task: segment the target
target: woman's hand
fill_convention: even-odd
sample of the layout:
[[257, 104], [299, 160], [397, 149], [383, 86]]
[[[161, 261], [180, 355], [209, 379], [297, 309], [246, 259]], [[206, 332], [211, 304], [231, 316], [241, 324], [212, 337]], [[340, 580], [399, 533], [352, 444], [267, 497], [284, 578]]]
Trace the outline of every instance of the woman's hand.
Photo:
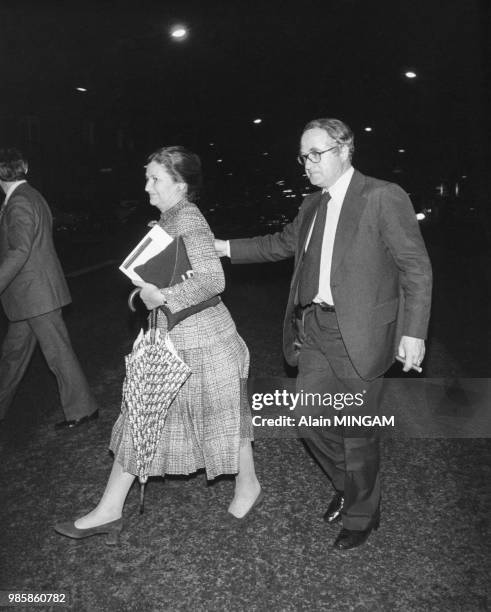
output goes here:
[[165, 299], [161, 292], [159, 291], [158, 287], [152, 284], [141, 281], [132, 281], [134, 285], [141, 288], [140, 297], [143, 302], [148, 310], [152, 310], [158, 307], [163, 305], [165, 303]]

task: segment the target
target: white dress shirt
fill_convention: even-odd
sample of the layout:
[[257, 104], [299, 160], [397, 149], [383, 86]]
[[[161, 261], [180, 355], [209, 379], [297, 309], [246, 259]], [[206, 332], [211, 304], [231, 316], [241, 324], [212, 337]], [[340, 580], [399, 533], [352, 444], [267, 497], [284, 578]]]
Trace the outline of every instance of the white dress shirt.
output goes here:
[[8, 201], [13, 191], [21, 184], [26, 182], [26, 180], [20, 180], [11, 183], [6, 193], [5, 199], [4, 202], [4, 206]]
[[[343, 202], [355, 169], [351, 166], [328, 190], [323, 190], [323, 192], [328, 191], [331, 197], [328, 204], [321, 256], [319, 280], [319, 291], [313, 302], [324, 302], [331, 305], [334, 305], [330, 284], [330, 278], [333, 249], [336, 231]], [[309, 237], [306, 244], [307, 249], [315, 220], [315, 218], [309, 233]]]

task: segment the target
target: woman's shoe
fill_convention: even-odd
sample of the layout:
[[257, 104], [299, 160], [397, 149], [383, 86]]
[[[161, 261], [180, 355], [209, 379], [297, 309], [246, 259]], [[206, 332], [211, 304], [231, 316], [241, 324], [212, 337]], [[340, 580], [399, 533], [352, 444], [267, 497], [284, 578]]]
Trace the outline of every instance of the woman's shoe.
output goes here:
[[263, 501], [264, 497], [263, 491], [261, 490], [256, 498], [246, 513], [241, 517], [237, 517], [228, 511], [228, 515], [236, 521], [244, 521], [246, 518], [250, 513], [254, 507], [256, 507]]
[[107, 534], [106, 541], [107, 544], [117, 544], [119, 536], [122, 530], [123, 524], [122, 518], [89, 528], [83, 529], [77, 528], [73, 522], [69, 522], [59, 523], [54, 526], [55, 531], [60, 534], [75, 539], [81, 539], [100, 534]]

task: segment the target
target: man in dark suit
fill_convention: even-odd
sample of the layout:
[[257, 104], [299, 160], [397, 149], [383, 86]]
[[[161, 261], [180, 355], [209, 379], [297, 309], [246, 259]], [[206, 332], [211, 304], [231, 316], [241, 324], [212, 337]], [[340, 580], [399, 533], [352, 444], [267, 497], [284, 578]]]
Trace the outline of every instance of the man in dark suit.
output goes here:
[[0, 185], [6, 196], [0, 211], [0, 299], [10, 325], [2, 345], [0, 363], [0, 422], [4, 418], [38, 341], [48, 365], [57, 378], [60, 397], [66, 419], [54, 426], [58, 429], [71, 429], [98, 417], [98, 408], [73, 349], [62, 317], [61, 308], [71, 302], [69, 291], [54, 246], [52, 236], [52, 215], [43, 196], [26, 182], [27, 162], [19, 151], [12, 149], [1, 149], [0, 154]]
[[[403, 371], [419, 367], [423, 359], [430, 311], [432, 275], [431, 267], [410, 200], [405, 192], [395, 184], [365, 176], [352, 167], [351, 159], [354, 148], [354, 135], [347, 125], [337, 119], [319, 119], [306, 124], [301, 139], [299, 160], [312, 184], [321, 189], [305, 198], [295, 219], [279, 233], [259, 237], [215, 242], [219, 255], [230, 255], [233, 263], [245, 263], [274, 261], [293, 256], [295, 261], [284, 325], [284, 353], [289, 365], [298, 366], [296, 390], [311, 393], [363, 393], [367, 413], [376, 412], [380, 399], [381, 378], [397, 356], [404, 361]], [[377, 435], [371, 431], [359, 433], [349, 428], [310, 427], [301, 429], [307, 445], [333, 483], [335, 493], [323, 518], [330, 524], [342, 521], [343, 527], [333, 543], [336, 548], [346, 550], [364, 544], [372, 529], [378, 528], [380, 508], [379, 449]], [[304, 414], [319, 415], [312, 406], [302, 407]]]

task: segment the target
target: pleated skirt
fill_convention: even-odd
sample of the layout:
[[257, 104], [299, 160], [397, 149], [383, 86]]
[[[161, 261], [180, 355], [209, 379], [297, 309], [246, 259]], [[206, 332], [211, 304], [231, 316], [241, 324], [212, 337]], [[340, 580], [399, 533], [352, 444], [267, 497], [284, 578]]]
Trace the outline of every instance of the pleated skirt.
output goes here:
[[[150, 476], [163, 476], [167, 474], [191, 474], [204, 467], [208, 480], [214, 479], [217, 475], [238, 473], [239, 467], [239, 452], [240, 444], [253, 439], [252, 421], [246, 393], [246, 385], [249, 368], [249, 353], [246, 345], [233, 326], [230, 334], [218, 334], [217, 341], [202, 347], [184, 349], [176, 348], [178, 355], [190, 366], [192, 373], [179, 391], [169, 409], [159, 443], [150, 470]], [[125, 471], [136, 474], [136, 459], [127, 411], [123, 407], [120, 415], [113, 427], [110, 444], [110, 448]]]

